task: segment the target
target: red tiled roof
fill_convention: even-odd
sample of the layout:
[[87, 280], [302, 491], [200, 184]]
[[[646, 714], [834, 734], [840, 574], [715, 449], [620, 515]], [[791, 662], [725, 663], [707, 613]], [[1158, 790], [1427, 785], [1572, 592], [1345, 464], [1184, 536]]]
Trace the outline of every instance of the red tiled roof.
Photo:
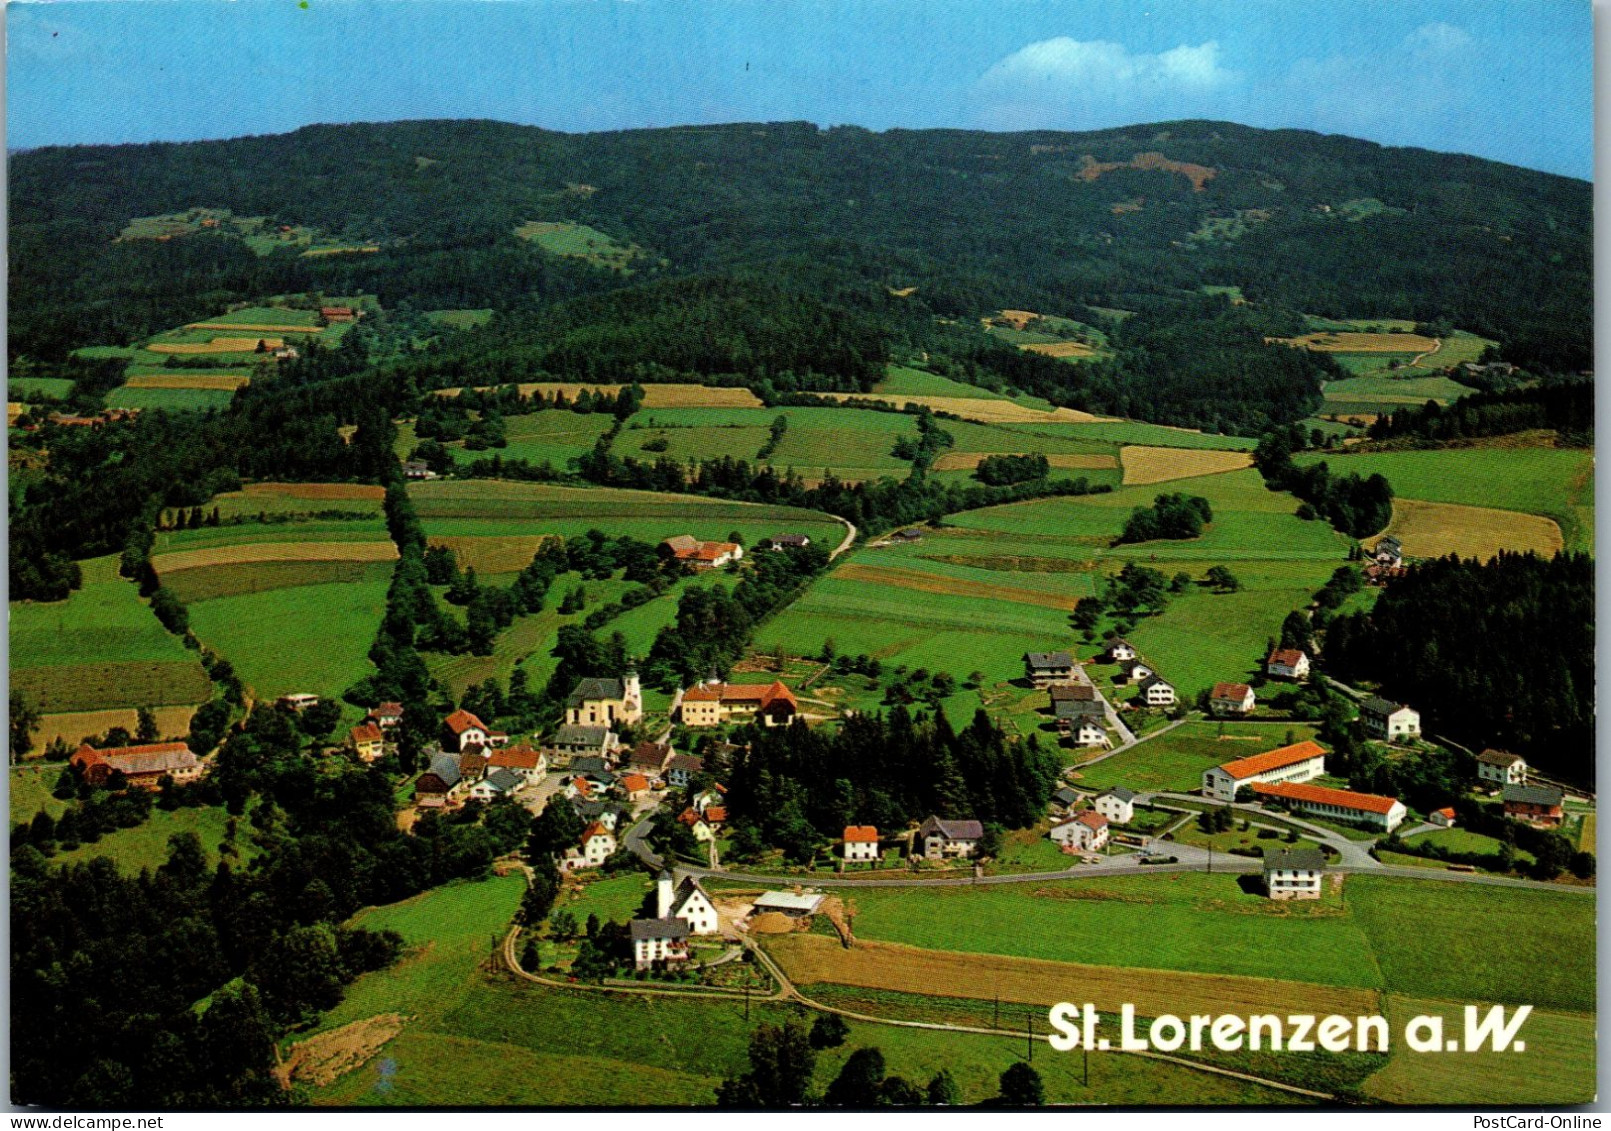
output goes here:
[[1397, 800], [1389, 797], [1361, 793], [1302, 783], [1283, 782], [1279, 783], [1255, 783], [1252, 787], [1255, 794], [1273, 796], [1299, 801], [1330, 805], [1348, 809], [1385, 815], [1390, 813]]
[[1094, 830], [1104, 829], [1109, 823], [1106, 817], [1092, 810], [1087, 810], [1080, 813], [1074, 818], [1075, 822], [1080, 823]]
[[686, 690], [683, 695], [683, 702], [718, 702], [723, 698], [719, 689], [700, 684]]
[[1446, 807], [1434, 811], [1433, 815], [1437, 816], [1441, 816], [1447, 819], [1453, 819], [1456, 815], [1454, 807]]
[[714, 824], [725, 822], [727, 818], [726, 808], [717, 806], [711, 806], [704, 811], [703, 816], [707, 823]]
[[492, 768], [501, 768], [534, 770], [540, 766], [542, 755], [530, 745], [522, 744], [493, 750], [487, 764]]
[[444, 720], [444, 725], [456, 735], [461, 735], [467, 730], [472, 728], [479, 729], [485, 732], [488, 728], [478, 717], [471, 713], [462, 709], [457, 709]]
[[619, 780], [621, 787], [628, 792], [639, 792], [649, 789], [649, 781], [642, 774], [624, 774]]
[[[739, 548], [736, 544], [728, 542], [702, 542], [698, 548], [687, 554], [695, 560], [706, 561], [713, 561], [722, 556], [731, 554]], [[685, 556], [680, 551], [678, 557]]]
[[1251, 690], [1250, 685], [1239, 683], [1216, 683], [1212, 689], [1211, 698], [1217, 700], [1223, 699], [1228, 700], [1245, 701], [1247, 695]]
[[350, 739], [354, 745], [383, 741], [385, 735], [377, 725], [370, 723], [365, 723], [350, 729]]
[[70, 760], [85, 769], [96, 765], [104, 765], [128, 775], [159, 774], [195, 766], [197, 759], [185, 741], [99, 749], [82, 744]]
[[1271, 652], [1268, 663], [1291, 667], [1296, 665], [1304, 659], [1304, 654], [1301, 650], [1291, 649], [1277, 649]]
[[1233, 778], [1238, 780], [1308, 760], [1325, 754], [1325, 750], [1313, 741], [1306, 741], [1222, 764], [1218, 768]]
[[579, 839], [579, 843], [584, 846], [596, 836], [611, 836], [609, 830], [600, 822], [595, 821], [588, 825]]
[[702, 819], [700, 814], [692, 807], [688, 807], [678, 817], [679, 822], [691, 827], [696, 824]]
[[846, 826], [843, 838], [846, 843], [860, 843], [877, 842], [879, 838], [876, 826]]

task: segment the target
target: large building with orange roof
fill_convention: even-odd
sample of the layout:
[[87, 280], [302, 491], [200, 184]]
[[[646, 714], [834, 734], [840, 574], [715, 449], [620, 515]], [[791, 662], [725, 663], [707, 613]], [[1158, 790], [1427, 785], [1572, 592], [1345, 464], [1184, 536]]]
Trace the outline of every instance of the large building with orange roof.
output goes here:
[[1404, 820], [1407, 813], [1405, 806], [1395, 798], [1294, 782], [1279, 782], [1271, 784], [1256, 783], [1251, 787], [1257, 799], [1276, 799], [1298, 812], [1369, 826], [1391, 832]]
[[1325, 749], [1312, 741], [1306, 741], [1215, 766], [1204, 772], [1202, 782], [1202, 795], [1224, 802], [1233, 802], [1239, 789], [1261, 783], [1300, 782], [1308, 781], [1324, 773]]
[[709, 680], [687, 689], [682, 695], [680, 711], [682, 724], [691, 728], [712, 727], [730, 722], [755, 720], [765, 726], [787, 726], [798, 712], [798, 699], [780, 680], [767, 684], [729, 684]]

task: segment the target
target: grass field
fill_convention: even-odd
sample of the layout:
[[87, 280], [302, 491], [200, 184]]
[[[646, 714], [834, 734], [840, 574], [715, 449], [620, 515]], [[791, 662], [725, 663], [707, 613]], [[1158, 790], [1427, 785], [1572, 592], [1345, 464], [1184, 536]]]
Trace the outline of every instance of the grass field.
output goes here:
[[10, 668], [12, 684], [44, 711], [69, 712], [125, 707], [197, 704], [210, 696], [210, 685], [196, 658], [158, 622], [132, 583], [117, 576], [116, 555], [82, 562], [84, 585], [62, 603], [13, 602], [10, 606]]
[[[1473, 391], [1469, 388], [1442, 376], [1397, 377], [1362, 374], [1345, 379], [1327, 382], [1324, 389], [1325, 411], [1344, 414], [1352, 410], [1353, 404], [1365, 402], [1420, 406], [1432, 399], [1444, 405]], [[1421, 370], [1404, 370], [1409, 373], [1419, 374]]]
[[1413, 333], [1378, 333], [1347, 330], [1319, 331], [1295, 338], [1279, 340], [1300, 346], [1315, 352], [1336, 353], [1399, 353], [1418, 355], [1434, 349], [1438, 345], [1438, 340]]
[[1387, 476], [1397, 497], [1441, 503], [1469, 504], [1475, 499], [1490, 507], [1540, 515], [1554, 520], [1560, 526], [1567, 548], [1593, 551], [1593, 455], [1589, 450], [1496, 446], [1437, 450], [1346, 454], [1303, 454], [1294, 458], [1305, 465], [1325, 458], [1335, 475], [1355, 472], [1364, 477], [1378, 472]]
[[148, 410], [161, 409], [174, 412], [200, 411], [226, 407], [233, 398], [233, 390], [223, 389], [182, 388], [132, 388], [125, 384], [105, 394], [106, 407]]
[[[320, 1106], [513, 1104], [595, 1106], [606, 1096], [658, 1105], [709, 1104], [720, 1078], [743, 1068], [748, 1035], [754, 1025], [796, 1017], [809, 1025], [812, 1014], [769, 1003], [744, 1003], [607, 994], [551, 989], [479, 972], [490, 942], [509, 923], [523, 890], [519, 877], [456, 885], [357, 916], [359, 925], [398, 930], [412, 949], [396, 966], [359, 978], [340, 1005], [319, 1021], [320, 1033], [393, 1012], [408, 1018], [401, 1031], [362, 1066], [311, 1093]], [[1179, 1066], [1118, 1056], [1092, 1056], [1089, 1087], [1082, 1083], [1080, 1059], [1043, 1053], [1035, 1060], [1052, 1102], [1269, 1104], [1290, 1098], [1251, 1083], [1211, 1076]], [[853, 1022], [846, 1045], [820, 1055], [814, 1087], [823, 1089], [855, 1047], [877, 1045], [884, 1051], [890, 1071], [922, 1083], [942, 1067], [950, 1068], [969, 1104], [995, 1095], [998, 1075], [1023, 1054], [1019, 1043], [1006, 1038], [903, 1029]]]
[[1207, 722], [1189, 722], [1079, 771], [1077, 781], [1082, 788], [1103, 789], [1117, 785], [1138, 791], [1167, 790], [1177, 792], [1194, 792], [1202, 786], [1202, 773], [1215, 765], [1271, 750], [1286, 744], [1286, 733], [1292, 731], [1294, 743], [1314, 738], [1314, 728], [1303, 724], [1277, 725]]
[[454, 329], [467, 329], [480, 327], [491, 321], [494, 311], [490, 308], [468, 308], [433, 310], [424, 312], [425, 318], [433, 324], [444, 326]]
[[65, 398], [71, 391], [74, 383], [70, 380], [65, 378], [8, 377], [6, 383], [7, 392], [12, 397], [30, 394], [39, 394], [57, 398]]
[[519, 238], [533, 242], [550, 254], [583, 259], [592, 264], [626, 272], [630, 272], [632, 261], [646, 253], [634, 244], [622, 244], [611, 237], [584, 224], [565, 222], [528, 221], [517, 227], [514, 234]]
[[[58, 852], [50, 859], [61, 864], [82, 863], [97, 857], [110, 858], [125, 874], [137, 874], [143, 869], [154, 870], [168, 859], [168, 838], [182, 832], [196, 832], [212, 866], [220, 860], [220, 847], [225, 842], [228, 813], [222, 805], [166, 811], [154, 808], [149, 818], [139, 826], [106, 834], [96, 843], [83, 845], [71, 852]], [[249, 838], [251, 829], [243, 816], [238, 822], [232, 866], [242, 867], [256, 851]]]
[[872, 392], [887, 399], [893, 399], [905, 396], [935, 396], [997, 400], [1011, 399], [992, 391], [912, 367], [890, 364], [886, 372], [886, 376], [873, 387]]

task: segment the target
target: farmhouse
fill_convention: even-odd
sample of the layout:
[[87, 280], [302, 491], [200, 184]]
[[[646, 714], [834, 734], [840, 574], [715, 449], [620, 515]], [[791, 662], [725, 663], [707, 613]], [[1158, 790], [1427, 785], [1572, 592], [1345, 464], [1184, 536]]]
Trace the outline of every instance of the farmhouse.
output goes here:
[[1090, 852], [1098, 850], [1107, 844], [1109, 838], [1108, 819], [1094, 810], [1087, 810], [1051, 827], [1048, 836], [1066, 852]]
[[1251, 788], [1257, 799], [1276, 798], [1295, 811], [1378, 828], [1389, 833], [1403, 822], [1407, 811], [1401, 802], [1393, 798], [1294, 782], [1254, 783]]
[[1136, 701], [1150, 707], [1171, 706], [1177, 701], [1174, 686], [1155, 674], [1142, 680]]
[[1493, 749], [1485, 749], [1476, 757], [1478, 780], [1484, 782], [1491, 782], [1502, 786], [1507, 785], [1526, 784], [1528, 767], [1524, 759], [1517, 755], [1504, 751]]
[[460, 786], [462, 779], [459, 756], [447, 753], [440, 753], [432, 758], [428, 769], [417, 778], [415, 784], [415, 795], [418, 805], [423, 808], [443, 806], [449, 798]]
[[1453, 807], [1446, 807], [1434, 811], [1428, 815], [1428, 822], [1443, 827], [1453, 827], [1456, 823], [1456, 812]]
[[844, 831], [843, 840], [843, 857], [847, 862], [864, 861], [876, 861], [879, 857], [879, 838], [876, 826], [847, 826]]
[[1555, 787], [1517, 784], [1504, 786], [1502, 791], [1504, 816], [1542, 827], [1559, 826], [1563, 817], [1562, 803], [1564, 794]]
[[666, 764], [664, 773], [667, 784], [673, 788], [681, 789], [687, 787], [695, 776], [704, 771], [704, 760], [696, 756], [684, 754], [673, 754]]
[[436, 478], [436, 474], [425, 461], [412, 460], [403, 462], [402, 467], [405, 479], [412, 480], [428, 480]]
[[1264, 857], [1263, 874], [1267, 892], [1270, 898], [1275, 900], [1320, 899], [1322, 878], [1325, 870], [1325, 858], [1320, 850], [1308, 848], [1292, 848], [1277, 851]]
[[922, 531], [917, 528], [905, 528], [889, 535], [889, 541], [897, 543], [912, 543], [921, 542], [924, 536]]
[[[1073, 746], [1084, 748], [1097, 748], [1111, 745], [1111, 740], [1101, 723], [1094, 718], [1086, 717], [1071, 723], [1066, 732]], [[1059, 720], [1059, 730], [1063, 731], [1063, 720]]]
[[1053, 700], [1053, 716], [1060, 734], [1072, 734], [1082, 720], [1098, 722], [1105, 716], [1104, 703], [1097, 697], [1093, 688], [1071, 688], [1070, 690], [1086, 691], [1088, 695], [1061, 697]]
[[491, 751], [486, 762], [488, 772], [508, 771], [519, 776], [522, 782], [538, 781], [547, 774], [547, 760], [541, 752], [526, 744], [519, 744]]
[[802, 534], [787, 533], [772, 536], [766, 540], [774, 551], [780, 551], [790, 548], [803, 548], [812, 544], [809, 536]]
[[583, 678], [575, 687], [566, 701], [566, 724], [574, 726], [612, 726], [617, 724], [630, 725], [639, 722], [643, 715], [641, 688], [637, 671], [628, 670], [622, 679], [608, 678]]
[[930, 815], [917, 830], [914, 847], [915, 854], [928, 860], [972, 857], [977, 853], [978, 843], [983, 837], [983, 824], [976, 820], [944, 820]]
[[698, 570], [705, 570], [719, 568], [742, 559], [744, 551], [740, 545], [730, 542], [702, 542], [687, 534], [663, 540], [659, 545], [659, 551], [662, 556], [681, 561]]
[[507, 743], [508, 736], [502, 732], [493, 731], [475, 715], [461, 708], [448, 715], [443, 724], [444, 737], [443, 744], [446, 751], [461, 752], [471, 745], [483, 747]]
[[576, 759], [590, 756], [599, 758], [603, 762], [616, 747], [618, 742], [617, 736], [605, 726], [587, 726], [566, 724], [557, 728], [552, 743], [557, 754], [575, 764]]
[[1252, 688], [1246, 683], [1215, 683], [1211, 692], [1209, 705], [1212, 713], [1221, 716], [1236, 716], [1250, 714], [1255, 707], [1256, 697]]
[[357, 314], [353, 307], [345, 305], [320, 306], [320, 316], [328, 322], [351, 322], [356, 320]]
[[685, 962], [688, 958], [689, 924], [684, 920], [675, 916], [655, 919], [633, 919], [630, 924], [630, 933], [633, 945], [635, 970], [651, 969], [656, 963]]
[[1370, 697], [1360, 704], [1360, 721], [1367, 736], [1392, 742], [1419, 736], [1421, 732], [1420, 715], [1408, 706], [1397, 704], [1379, 697]]
[[204, 766], [184, 741], [98, 749], [82, 743], [69, 762], [80, 770], [85, 781], [97, 786], [105, 785], [114, 772], [122, 772], [129, 785], [148, 789], [157, 788], [163, 776], [170, 776], [177, 784], [192, 781], [202, 776]]
[[769, 911], [778, 912], [792, 918], [801, 918], [814, 914], [824, 897], [821, 893], [799, 893], [770, 891], [764, 893], [755, 900], [753, 906], [753, 914], [757, 915]]
[[1131, 643], [1121, 638], [1113, 638], [1107, 642], [1106, 657], [1110, 663], [1119, 663], [1134, 660], [1138, 657], [1138, 652]]
[[1268, 784], [1291, 781], [1308, 781], [1324, 773], [1325, 750], [1313, 741], [1306, 741], [1249, 757], [1228, 762], [1205, 771], [1203, 777], [1202, 792], [1204, 796], [1226, 802], [1233, 802], [1238, 789], [1260, 783]]
[[1044, 689], [1056, 684], [1069, 682], [1074, 679], [1075, 663], [1071, 653], [1065, 651], [1048, 652], [1030, 652], [1024, 654], [1026, 674], [1036, 688]]
[[392, 702], [380, 703], [363, 717], [365, 722], [372, 723], [384, 730], [393, 728], [402, 722], [403, 714], [403, 709], [400, 703]]
[[627, 756], [624, 765], [624, 770], [651, 778], [660, 778], [673, 754], [672, 747], [668, 744], [657, 743], [645, 740], [635, 745]]
[[1310, 662], [1306, 653], [1298, 649], [1278, 649], [1271, 651], [1266, 664], [1266, 672], [1270, 677], [1294, 680], [1301, 680], [1306, 678], [1310, 670]]
[[375, 761], [384, 755], [384, 733], [378, 725], [366, 722], [349, 730], [348, 744], [361, 760], [367, 763]]
[[500, 770], [490, 771], [470, 788], [469, 795], [471, 799], [489, 802], [503, 796], [511, 796], [526, 780], [509, 770]]
[[1154, 670], [1142, 661], [1136, 660], [1120, 662], [1116, 679], [1121, 682], [1139, 682], [1148, 678], [1155, 674]]
[[1114, 824], [1128, 824], [1134, 819], [1134, 802], [1138, 794], [1126, 788], [1114, 786], [1097, 795], [1093, 803], [1095, 810]]
[[680, 716], [684, 725], [690, 727], [710, 727], [724, 724], [731, 721], [753, 719], [768, 727], [787, 726], [798, 712], [798, 699], [780, 680], [767, 685], [728, 684], [717, 681], [708, 681], [689, 688], [682, 694]]
[[1403, 561], [1402, 544], [1399, 539], [1390, 535], [1381, 537], [1371, 556], [1376, 564], [1387, 569], [1393, 569], [1401, 566]]

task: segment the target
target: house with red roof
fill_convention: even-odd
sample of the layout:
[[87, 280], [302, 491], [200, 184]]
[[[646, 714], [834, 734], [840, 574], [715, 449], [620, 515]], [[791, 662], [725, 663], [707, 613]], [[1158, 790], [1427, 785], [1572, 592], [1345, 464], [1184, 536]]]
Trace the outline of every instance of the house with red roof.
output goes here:
[[650, 780], [641, 773], [626, 773], [619, 776], [616, 783], [626, 801], [638, 801], [648, 796], [650, 791]]
[[1302, 680], [1308, 676], [1310, 669], [1310, 662], [1306, 653], [1298, 649], [1285, 649], [1277, 648], [1270, 653], [1266, 665], [1266, 672], [1270, 677], [1293, 680]]
[[879, 835], [876, 826], [846, 826], [843, 836], [843, 857], [846, 862], [875, 861], [879, 859]]
[[360, 760], [367, 763], [376, 761], [384, 755], [385, 734], [377, 724], [367, 722], [349, 729], [348, 745], [356, 753]]
[[768, 684], [730, 684], [712, 680], [696, 685], [682, 692], [679, 713], [683, 725], [693, 728], [713, 727], [733, 722], [754, 720], [767, 727], [788, 726], [799, 711], [798, 700], [792, 691], [779, 680]]
[[204, 774], [204, 766], [184, 741], [98, 749], [83, 743], [70, 759], [70, 764], [79, 769], [85, 780], [96, 786], [104, 786], [115, 772], [122, 773], [129, 785], [149, 789], [157, 788], [163, 776], [170, 776], [177, 784], [195, 780]]
[[1223, 802], [1233, 802], [1238, 790], [1258, 783], [1297, 782], [1307, 781], [1324, 774], [1325, 749], [1312, 741], [1305, 741], [1249, 757], [1231, 761], [1209, 769], [1203, 773], [1202, 792], [1204, 796]]
[[742, 559], [744, 552], [742, 546], [731, 542], [706, 542], [698, 540], [689, 535], [682, 535], [663, 540], [659, 545], [658, 550], [662, 557], [668, 557], [685, 563], [697, 570], [706, 570], [718, 568]]
[[1234, 716], [1247, 715], [1255, 709], [1256, 697], [1252, 687], [1243, 683], [1222, 682], [1215, 684], [1211, 691], [1209, 704], [1211, 713], [1222, 716]]
[[571, 871], [602, 866], [616, 850], [617, 844], [615, 836], [603, 823], [595, 821], [587, 826], [579, 838], [577, 845], [568, 849], [561, 864], [562, 870]]
[[386, 702], [378, 705], [366, 714], [364, 721], [373, 723], [384, 730], [393, 728], [401, 723], [403, 716], [403, 709], [401, 704], [396, 702]]
[[488, 755], [486, 765], [489, 773], [504, 769], [514, 773], [527, 782], [540, 780], [547, 773], [547, 760], [543, 753], [528, 744], [523, 743], [491, 750]]
[[1048, 835], [1065, 853], [1095, 852], [1105, 846], [1109, 839], [1109, 822], [1107, 818], [1094, 810], [1084, 810], [1067, 819], [1052, 826]]
[[1290, 781], [1268, 783], [1258, 781], [1250, 785], [1255, 797], [1262, 801], [1272, 799], [1277, 800], [1293, 811], [1375, 828], [1390, 832], [1401, 824], [1407, 814], [1405, 806], [1395, 798]]
[[1452, 807], [1446, 807], [1434, 811], [1428, 815], [1429, 822], [1442, 827], [1453, 827], [1456, 823], [1456, 810]]

